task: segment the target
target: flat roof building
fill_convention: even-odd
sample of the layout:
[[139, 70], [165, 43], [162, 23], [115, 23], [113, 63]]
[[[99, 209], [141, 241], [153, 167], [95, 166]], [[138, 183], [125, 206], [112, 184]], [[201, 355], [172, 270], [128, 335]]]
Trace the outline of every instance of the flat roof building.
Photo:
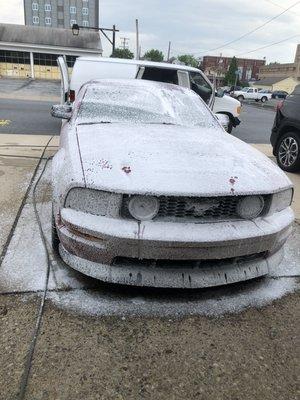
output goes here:
[[33, 78], [52, 79], [59, 79], [60, 75], [56, 60], [59, 55], [65, 56], [69, 68], [73, 67], [76, 57], [86, 55], [102, 55], [102, 49], [100, 37], [98, 31], [90, 31], [82, 29], [78, 36], [74, 36], [71, 29], [50, 28], [8, 24], [0, 24], [0, 75], [23, 78], [29, 77]]

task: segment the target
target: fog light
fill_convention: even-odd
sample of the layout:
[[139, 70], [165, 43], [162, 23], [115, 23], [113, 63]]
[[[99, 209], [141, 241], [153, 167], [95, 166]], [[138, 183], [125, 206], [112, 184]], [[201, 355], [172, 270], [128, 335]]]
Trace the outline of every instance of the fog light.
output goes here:
[[141, 221], [154, 219], [153, 218], [157, 215], [159, 208], [159, 202], [157, 198], [150, 196], [132, 196], [128, 204], [128, 208], [131, 215], [136, 219]]
[[252, 219], [258, 217], [261, 213], [264, 207], [264, 200], [262, 196], [246, 196], [239, 201], [237, 205], [236, 211], [239, 216], [244, 219]]

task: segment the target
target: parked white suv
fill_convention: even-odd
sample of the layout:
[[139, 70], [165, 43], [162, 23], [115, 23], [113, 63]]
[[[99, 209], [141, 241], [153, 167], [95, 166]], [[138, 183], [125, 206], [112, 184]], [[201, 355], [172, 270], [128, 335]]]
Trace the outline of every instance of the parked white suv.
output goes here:
[[263, 103], [271, 99], [272, 94], [270, 93], [262, 92], [258, 89], [256, 88], [246, 87], [239, 91], [234, 91], [232, 94], [236, 99], [242, 103], [245, 99], [248, 100], [254, 100], [258, 102], [259, 101], [263, 102]]
[[197, 93], [212, 110], [216, 114], [223, 114], [229, 118], [227, 131], [229, 132], [240, 123], [239, 117], [241, 110], [241, 104], [236, 100], [224, 95], [223, 90], [215, 92], [212, 84], [202, 71], [195, 68], [183, 65], [136, 60], [132, 60], [111, 58], [105, 58], [97, 56], [86, 56], [77, 58], [73, 68], [71, 79], [69, 79], [67, 66], [64, 57], [58, 57], [58, 63], [62, 77], [62, 103], [69, 100], [73, 103], [78, 92], [82, 85], [91, 80], [100, 79], [141, 79], [175, 84], [192, 89]]

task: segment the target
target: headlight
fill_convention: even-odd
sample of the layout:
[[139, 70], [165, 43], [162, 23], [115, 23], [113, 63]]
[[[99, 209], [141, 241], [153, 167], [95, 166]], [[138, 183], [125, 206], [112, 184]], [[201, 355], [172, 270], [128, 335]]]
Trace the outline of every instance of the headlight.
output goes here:
[[237, 205], [236, 211], [239, 216], [244, 219], [252, 219], [258, 217], [261, 213], [264, 207], [264, 201], [263, 197], [258, 195], [259, 196], [246, 196], [244, 197], [240, 200], [239, 201]]
[[146, 220], [150, 220], [154, 218], [157, 214], [159, 209], [159, 202], [157, 198], [150, 196], [133, 196], [129, 201], [128, 205], [128, 209], [131, 215], [136, 219], [141, 221]]
[[272, 214], [276, 212], [279, 212], [290, 206], [292, 202], [293, 194], [293, 190], [292, 188], [273, 194], [272, 199], [271, 206], [268, 214]]
[[65, 207], [80, 211], [97, 215], [113, 217], [118, 217], [120, 208], [121, 207], [122, 195], [103, 191], [81, 188], [72, 188], [69, 192], [66, 198], [65, 203]]

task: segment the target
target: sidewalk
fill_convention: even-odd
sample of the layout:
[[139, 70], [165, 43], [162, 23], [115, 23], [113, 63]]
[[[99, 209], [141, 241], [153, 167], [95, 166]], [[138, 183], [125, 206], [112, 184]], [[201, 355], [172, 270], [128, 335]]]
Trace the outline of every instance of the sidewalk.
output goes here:
[[[292, 293], [299, 288], [299, 276], [300, 253], [299, 246], [300, 230], [295, 224], [295, 231], [287, 250], [287, 266], [269, 279], [229, 287], [191, 292], [136, 289], [104, 284], [85, 277], [73, 271], [50, 254], [51, 265], [47, 299], [33, 357], [25, 399], [30, 400], [83, 400], [122, 400], [168, 400], [172, 399], [219, 400], [236, 399], [251, 400], [298, 399], [296, 382], [300, 372], [299, 368], [297, 346], [299, 327], [299, 293]], [[16, 400], [35, 328], [45, 281], [46, 267], [45, 253], [40, 239], [32, 205], [32, 176], [45, 146], [52, 136], [2, 134], [0, 138], [0, 208], [6, 222], [1, 236], [0, 251], [3, 255], [0, 267], [0, 347], [2, 351], [0, 357], [0, 400]], [[41, 181], [37, 195], [39, 211], [47, 237], [50, 243], [51, 190], [49, 165]], [[59, 137], [53, 137], [47, 155], [53, 154], [57, 148]], [[255, 145], [270, 157], [270, 148], [265, 145]], [[299, 175], [295, 179], [298, 195], [300, 187]], [[297, 196], [294, 206], [296, 211], [300, 202]]]

